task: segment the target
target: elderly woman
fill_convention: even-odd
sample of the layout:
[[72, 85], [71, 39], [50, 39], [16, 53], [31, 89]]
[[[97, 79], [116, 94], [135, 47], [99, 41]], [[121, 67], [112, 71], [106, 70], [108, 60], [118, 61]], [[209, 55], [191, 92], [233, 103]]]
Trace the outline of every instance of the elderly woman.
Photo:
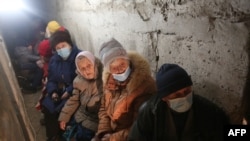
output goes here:
[[156, 91], [156, 85], [154, 80], [151, 75], [149, 63], [141, 56], [135, 52], [127, 53], [121, 44], [115, 39], [111, 39], [111, 40], [103, 44], [99, 52], [101, 61], [103, 62], [105, 70], [104, 69], [103, 78], [104, 94], [99, 112], [99, 121], [98, 130], [94, 139], [92, 140], [113, 141], [123, 141], [127, 140], [128, 133], [134, 121], [137, 117], [138, 110], [141, 104], [152, 96]]
[[47, 137], [49, 141], [54, 141], [61, 137], [62, 132], [60, 130], [58, 122], [58, 117], [61, 110], [66, 101], [72, 93], [73, 87], [73, 81], [76, 76], [75, 70], [76, 70], [75, 62], [75, 58], [80, 51], [72, 42], [69, 32], [60, 31], [56, 31], [50, 38], [50, 43], [51, 47], [55, 52], [50, 60], [48, 70], [48, 81], [46, 85], [46, 90], [48, 94], [47, 95], [42, 102], [42, 104], [45, 122], [46, 132]]
[[74, 114], [74, 118], [78, 125], [76, 136], [76, 141], [90, 141], [95, 134], [97, 130], [98, 122], [98, 112], [100, 107], [101, 99], [103, 93], [102, 80], [102, 72], [103, 66], [99, 59], [94, 56], [93, 54], [88, 51], [82, 51], [76, 56], [75, 62], [77, 69], [77, 76], [73, 82], [73, 95], [68, 100], [64, 106], [61, 112], [59, 117], [60, 125], [61, 129], [65, 130], [66, 125], [70, 120], [72, 115]]

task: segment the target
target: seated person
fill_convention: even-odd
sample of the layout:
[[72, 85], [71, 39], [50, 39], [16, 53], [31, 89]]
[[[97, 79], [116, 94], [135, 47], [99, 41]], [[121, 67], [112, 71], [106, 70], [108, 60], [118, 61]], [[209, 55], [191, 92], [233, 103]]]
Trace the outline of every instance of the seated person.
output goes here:
[[50, 45], [53, 51], [55, 52], [51, 58], [49, 63], [48, 70], [48, 81], [46, 87], [47, 94], [42, 101], [42, 111], [44, 114], [46, 133], [46, 135], [49, 141], [54, 141], [54, 140], [62, 138], [62, 132], [59, 127], [58, 121], [58, 117], [61, 110], [67, 100], [71, 96], [73, 89], [73, 81], [76, 76], [75, 69], [76, 71], [75, 61], [75, 57], [80, 51], [73, 43], [70, 35], [68, 32], [60, 31], [56, 31], [50, 38]]
[[143, 104], [140, 108], [139, 116], [133, 125], [131, 131], [129, 135], [129, 141], [199, 141], [223, 141], [223, 131], [224, 125], [228, 124], [229, 120], [227, 116], [223, 110], [213, 103], [206, 99], [198, 95], [194, 94], [192, 87], [193, 83], [190, 77], [184, 69], [179, 66], [175, 64], [163, 64], [159, 70], [156, 76], [156, 80], [158, 91], [156, 96], [151, 98], [151, 99]]
[[42, 85], [43, 83], [42, 93], [41, 97], [40, 97], [38, 102], [35, 107], [36, 107], [37, 110], [41, 110], [41, 102], [46, 94], [47, 94], [46, 87], [47, 80], [48, 74], [48, 66], [50, 59], [51, 58], [53, 54], [52, 55], [52, 50], [50, 46], [49, 41], [48, 39], [43, 39], [45, 40], [41, 41], [38, 47], [38, 52], [40, 56], [40, 60], [39, 60], [36, 62], [38, 66], [42, 69], [43, 69], [43, 74]]
[[66, 130], [66, 123], [69, 123], [72, 116], [74, 114], [73, 118], [77, 124], [76, 141], [90, 141], [95, 134], [96, 133], [99, 120], [98, 117], [98, 112], [100, 107], [102, 94], [103, 94], [102, 79], [102, 72], [103, 66], [99, 59], [94, 56], [93, 54], [88, 51], [81, 51], [77, 56], [75, 60], [76, 65], [77, 69], [77, 77], [74, 79], [73, 86], [74, 89], [72, 95], [68, 100], [64, 106], [61, 112], [59, 117], [60, 125], [61, 129]]
[[127, 52], [124, 48], [116, 39], [112, 38], [112, 39], [102, 44], [99, 53], [102, 62], [104, 66], [103, 79], [103, 84], [104, 90], [101, 104], [99, 112], [99, 121], [98, 130], [93, 140], [98, 141], [98, 140], [107, 141], [126, 141], [128, 136], [129, 131], [134, 121], [137, 117], [139, 108], [142, 103], [150, 98], [156, 91], [156, 85], [154, 80], [151, 74], [150, 67], [148, 61], [136, 52]]
[[41, 58], [36, 54], [35, 55], [34, 50], [32, 46], [19, 46], [15, 47], [15, 55], [16, 63], [18, 67], [19, 74], [20, 74], [18, 78], [20, 79], [21, 78], [25, 79], [25, 81], [21, 81], [19, 82], [24, 82], [20, 84], [23, 89], [21, 90], [30, 90], [34, 92], [36, 91], [39, 86], [41, 86], [41, 82], [43, 73], [42, 69], [37, 66], [36, 61], [37, 61]]
[[64, 31], [68, 32], [68, 31], [65, 27], [60, 25], [57, 21], [51, 20], [53, 21], [48, 22], [46, 29], [45, 36], [46, 34], [46, 38], [50, 38], [52, 34], [53, 35], [56, 31]]

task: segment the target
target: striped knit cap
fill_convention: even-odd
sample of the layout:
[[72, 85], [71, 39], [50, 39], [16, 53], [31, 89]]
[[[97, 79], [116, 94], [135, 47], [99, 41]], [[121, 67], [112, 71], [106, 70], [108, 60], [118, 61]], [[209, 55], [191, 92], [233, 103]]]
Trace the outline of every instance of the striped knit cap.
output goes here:
[[104, 66], [107, 70], [109, 70], [109, 66], [112, 61], [118, 58], [121, 58], [128, 59], [127, 53], [125, 49], [123, 47], [116, 39], [113, 38], [107, 42], [103, 43], [101, 47], [99, 52], [99, 56]]

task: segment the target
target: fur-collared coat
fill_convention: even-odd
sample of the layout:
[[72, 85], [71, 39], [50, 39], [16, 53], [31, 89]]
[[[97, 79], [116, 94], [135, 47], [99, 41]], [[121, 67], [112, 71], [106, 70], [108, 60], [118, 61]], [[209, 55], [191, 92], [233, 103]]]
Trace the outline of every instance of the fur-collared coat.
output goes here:
[[150, 67], [148, 62], [144, 58], [138, 54], [134, 52], [129, 52], [128, 55], [130, 61], [131, 73], [127, 80], [121, 83], [115, 80], [111, 74], [105, 69], [103, 73], [103, 78], [104, 94], [99, 112], [99, 124], [98, 128], [97, 135], [100, 138], [107, 133], [111, 134], [110, 141], [123, 141], [127, 140], [128, 133], [132, 125], [138, 114], [138, 110], [142, 103], [150, 98], [156, 91], [156, 86], [155, 81], [151, 75]]
[[102, 76], [102, 72], [103, 66], [98, 58], [95, 58], [95, 72], [96, 74], [95, 79], [89, 80], [88, 80], [84, 78], [79, 74], [77, 76], [74, 80], [73, 83], [73, 88], [72, 96], [69, 98], [61, 111], [60, 115], [58, 120], [61, 121], [69, 122], [70, 119], [73, 114], [77, 123], [79, 123], [84, 127], [95, 132], [97, 131], [98, 121], [98, 113], [100, 106], [101, 102], [101, 98], [103, 94]]

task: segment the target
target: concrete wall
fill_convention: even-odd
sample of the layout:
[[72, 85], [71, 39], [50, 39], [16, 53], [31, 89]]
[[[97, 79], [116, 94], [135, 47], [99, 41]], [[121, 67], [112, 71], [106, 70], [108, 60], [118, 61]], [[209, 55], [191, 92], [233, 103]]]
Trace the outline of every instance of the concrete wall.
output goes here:
[[[250, 17], [250, 0], [125, 0], [59, 0], [51, 1], [47, 0], [49, 12], [49, 18], [57, 20], [69, 30], [78, 46], [82, 49], [91, 51], [98, 55], [98, 51], [101, 44], [113, 36], [120, 41], [126, 49], [138, 51], [150, 61], [153, 75], [163, 63], [177, 63], [187, 70], [192, 77], [194, 84], [195, 93], [208, 98], [226, 109], [229, 113], [233, 114], [239, 110], [239, 106], [246, 78], [248, 65], [248, 55], [246, 50], [249, 46], [247, 43], [249, 39], [249, 26], [245, 23], [249, 23]], [[155, 60], [159, 55], [159, 61]]]
[[35, 131], [34, 130], [28, 117], [27, 111], [26, 111], [24, 102], [14, 71], [11, 61], [7, 52], [7, 48], [3, 39], [2, 35], [0, 33], [0, 89], [0, 94], [1, 92], [0, 99], [0, 141], [36, 141]]

